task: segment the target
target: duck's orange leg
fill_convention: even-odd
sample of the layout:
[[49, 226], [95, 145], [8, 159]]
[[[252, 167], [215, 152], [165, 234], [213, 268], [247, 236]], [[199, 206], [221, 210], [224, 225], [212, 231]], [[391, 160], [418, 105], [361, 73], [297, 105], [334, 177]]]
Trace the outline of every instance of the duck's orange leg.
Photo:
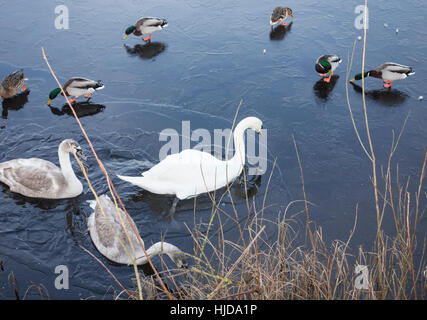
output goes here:
[[76, 97], [71, 100], [68, 101], [71, 103], [72, 103], [76, 101], [77, 97]]
[[27, 89], [25, 82], [23, 86], [21, 89], [22, 92], [26, 91]]
[[328, 83], [330, 83], [332, 75], [332, 74], [331, 72], [328, 78], [325, 78], [322, 80]]
[[91, 94], [90, 93], [86, 95], [83, 97], [90, 99], [91, 98]]
[[384, 83], [384, 88], [390, 88], [392, 85], [392, 81], [385, 80]]
[[142, 39], [146, 42], [147, 42], [151, 40], [151, 34], [149, 34], [149, 36], [145, 38]]

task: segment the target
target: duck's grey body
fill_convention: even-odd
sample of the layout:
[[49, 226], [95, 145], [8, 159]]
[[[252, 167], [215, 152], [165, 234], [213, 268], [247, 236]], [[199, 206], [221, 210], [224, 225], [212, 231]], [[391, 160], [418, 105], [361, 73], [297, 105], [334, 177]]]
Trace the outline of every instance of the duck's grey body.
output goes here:
[[9, 75], [5, 77], [2, 81], [0, 85], [0, 97], [5, 98], [10, 98], [16, 95], [25, 85], [24, 80], [25, 80], [24, 75], [23, 69], [20, 69]]
[[381, 78], [387, 81], [393, 81], [405, 79], [409, 76], [414, 74], [412, 67], [407, 66], [391, 62], [386, 62], [380, 66], [370, 71], [369, 72], [369, 76], [377, 78]]
[[411, 75], [415, 74], [412, 67], [391, 62], [387, 62], [374, 69], [368, 71], [363, 74], [362, 73], [356, 74], [354, 78], [349, 81], [351, 82], [363, 79], [363, 78], [370, 77], [381, 79], [383, 79], [384, 83], [384, 88], [390, 89], [392, 85], [393, 81], [400, 80], [404, 79]]
[[84, 78], [78, 77], [74, 77], [67, 80], [67, 81], [63, 86], [63, 88], [67, 96], [73, 96], [77, 97], [85, 95], [91, 94], [96, 91], [99, 90], [103, 89], [104, 87], [100, 80], [96, 81]]
[[133, 34], [136, 36], [141, 36], [145, 34], [150, 34], [156, 31], [157, 31], [161, 30], [167, 26], [167, 21], [164, 19], [152, 17], [146, 17], [138, 20], [135, 25], [136, 28]]

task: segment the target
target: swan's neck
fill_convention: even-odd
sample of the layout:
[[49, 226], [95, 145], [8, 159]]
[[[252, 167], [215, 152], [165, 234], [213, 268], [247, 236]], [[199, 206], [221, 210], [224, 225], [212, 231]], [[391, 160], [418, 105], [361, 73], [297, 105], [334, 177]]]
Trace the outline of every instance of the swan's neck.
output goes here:
[[235, 151], [234, 155], [231, 159], [227, 161], [228, 169], [230, 173], [234, 173], [239, 176], [242, 171], [245, 164], [245, 151], [244, 132], [248, 127], [243, 123], [239, 123], [236, 127], [233, 133], [234, 139], [234, 145]]
[[[171, 244], [164, 242], [158, 242], [154, 244], [150, 247], [150, 248], [146, 250], [147, 254], [150, 258], [157, 255], [162, 254], [172, 255], [181, 252], [177, 247]], [[137, 258], [137, 264], [139, 265], [144, 264], [147, 262], [147, 258], [145, 254], [142, 255], [144, 256]]]
[[69, 152], [65, 150], [65, 145], [61, 144], [58, 150], [59, 161], [62, 173], [65, 179], [68, 183], [69, 185], [73, 185], [80, 184], [80, 182], [77, 178], [72, 167], [70, 160]]

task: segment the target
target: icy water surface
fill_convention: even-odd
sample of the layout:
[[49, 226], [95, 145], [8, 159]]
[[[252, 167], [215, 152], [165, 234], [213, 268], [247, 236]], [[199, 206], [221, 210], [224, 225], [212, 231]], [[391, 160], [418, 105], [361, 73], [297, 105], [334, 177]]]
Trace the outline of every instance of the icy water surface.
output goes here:
[[[247, 0], [159, 1], [99, 1], [68, 1], [70, 30], [56, 30], [55, 7], [63, 1], [0, 0], [0, 73], [1, 77], [19, 68], [24, 68], [30, 93], [3, 103], [0, 124], [0, 162], [16, 158], [38, 157], [57, 163], [57, 146], [65, 137], [79, 140], [88, 156], [90, 151], [74, 119], [59, 96], [50, 108], [46, 105], [48, 94], [56, 86], [42, 58], [41, 47], [45, 48], [50, 62], [62, 83], [73, 75], [103, 80], [106, 89], [94, 94], [90, 104], [79, 106], [81, 120], [146, 243], [157, 242], [161, 236], [191, 253], [193, 243], [184, 224], [192, 227], [195, 221], [191, 201], [180, 202], [173, 222], [163, 216], [173, 201], [166, 197], [151, 195], [116, 178], [115, 174], [136, 175], [158, 162], [159, 149], [166, 143], [159, 141], [159, 133], [168, 127], [181, 133], [182, 121], [190, 121], [191, 129], [205, 128], [211, 132], [230, 127], [238, 104], [244, 100], [237, 120], [250, 116], [259, 116], [268, 132], [268, 168], [265, 174], [251, 182], [251, 194], [259, 208], [262, 204], [273, 162], [278, 159], [267, 195], [265, 217], [276, 220], [290, 201], [303, 198], [299, 170], [292, 136], [297, 142], [302, 162], [311, 217], [322, 228], [325, 240], [346, 239], [353, 225], [356, 204], [359, 204], [358, 228], [352, 242], [354, 249], [360, 244], [370, 248], [376, 229], [373, 197], [370, 182], [371, 169], [354, 133], [346, 103], [345, 74], [348, 53], [354, 41], [362, 32], [355, 27], [357, 1], [341, 2], [287, 1], [282, 4], [293, 8], [295, 19], [289, 27], [270, 30], [269, 13], [280, 2]], [[44, 285], [52, 298], [102, 298], [113, 281], [103, 268], [78, 246], [87, 248], [103, 261], [125, 285], [131, 286], [132, 267], [112, 265], [96, 251], [87, 232], [86, 218], [92, 213], [86, 201], [93, 198], [85, 182], [85, 193], [75, 199], [50, 202], [27, 199], [11, 193], [6, 186], [0, 185], [0, 257], [5, 271], [0, 271], [0, 298], [15, 298], [7, 277], [13, 271], [18, 281], [21, 296], [32, 283]], [[385, 91], [379, 79], [366, 80], [369, 119], [379, 164], [386, 164], [394, 131], [398, 132], [409, 115], [407, 125], [394, 159], [402, 181], [411, 174], [413, 182], [418, 179], [426, 147], [427, 125], [427, 103], [417, 98], [427, 95], [426, 30], [424, 18], [427, 12], [426, 1], [412, 0], [406, 2], [371, 0], [366, 65], [373, 68], [387, 61], [411, 65], [417, 73], [407, 80], [395, 82], [391, 91]], [[122, 41], [123, 31], [143, 15], [165, 17], [170, 25], [164, 30], [153, 34], [151, 46], [133, 36]], [[314, 68], [316, 57], [328, 53], [336, 53], [344, 59], [329, 87], [320, 82]], [[56, 290], [54, 286], [57, 265], [67, 265], [70, 271], [70, 290]], [[89, 160], [91, 180], [100, 195], [108, 190], [93, 156]], [[349, 93], [357, 123], [362, 129], [361, 94], [359, 88], [349, 85]], [[200, 198], [196, 221], [208, 221], [210, 214], [208, 199]], [[233, 192], [242, 220], [246, 217], [246, 201], [238, 197], [243, 191], [235, 184]], [[362, 42], [358, 41], [352, 75], [360, 72]], [[238, 233], [231, 222], [225, 228], [228, 239], [236, 239]], [[426, 235], [427, 223], [425, 218], [420, 220], [418, 227], [421, 236]], [[391, 217], [385, 217], [386, 232], [393, 232]], [[224, 210], [231, 212], [230, 200], [225, 198]]]

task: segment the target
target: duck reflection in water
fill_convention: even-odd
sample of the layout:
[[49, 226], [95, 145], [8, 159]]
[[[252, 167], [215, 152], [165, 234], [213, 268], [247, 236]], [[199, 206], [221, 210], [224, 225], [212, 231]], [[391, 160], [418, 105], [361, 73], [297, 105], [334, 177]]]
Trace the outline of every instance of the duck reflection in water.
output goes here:
[[[401, 104], [408, 98], [407, 94], [396, 89], [389, 88], [387, 89], [365, 90], [366, 97], [379, 103], [386, 106], [396, 106]], [[355, 91], [361, 94], [363, 93], [362, 87], [352, 82], [350, 83]]]
[[28, 101], [28, 96], [30, 92], [31, 91], [27, 90], [11, 98], [5, 99], [3, 100], [2, 105], [2, 118], [7, 119], [9, 110], [14, 110], [16, 111], [24, 107], [24, 106]]
[[284, 39], [284, 38], [289, 31], [290, 33], [292, 26], [293, 22], [292, 22], [286, 26], [284, 26], [280, 24], [276, 27], [271, 27], [270, 38], [270, 40], [280, 40]]
[[[171, 218], [170, 209], [172, 207], [175, 197], [156, 194], [151, 193], [145, 190], [142, 190], [135, 194], [130, 199], [135, 202], [145, 202], [153, 213], [164, 217]], [[246, 175], [246, 189], [244, 181], [245, 177], [243, 173], [231, 184], [231, 189], [234, 196], [233, 200], [246, 200], [246, 191], [249, 199], [250, 199], [256, 195], [261, 185], [261, 175], [251, 176]], [[186, 200], [179, 201], [176, 208], [176, 211], [194, 211], [194, 207], [195, 205], [198, 211], [208, 210], [212, 209], [212, 201], [208, 194], [204, 194], [197, 196], [196, 201], [194, 198]], [[227, 188], [225, 187], [214, 192], [218, 201], [223, 194], [227, 192]], [[220, 203], [229, 203], [228, 197], [222, 199]], [[214, 195], [213, 191], [210, 195]]]
[[143, 59], [151, 59], [155, 57], [161, 53], [167, 48], [166, 44], [159, 42], [148, 42], [150, 43], [142, 44], [138, 44], [133, 47], [133, 48], [127, 45], [123, 45], [128, 53], [129, 54], [133, 56], [138, 56]]
[[[73, 107], [78, 117], [80, 118], [97, 114], [105, 109], [104, 105], [90, 103], [89, 101], [85, 101], [87, 102], [75, 103], [74, 102]], [[59, 116], [66, 115], [73, 116], [72, 110], [71, 109], [68, 104], [64, 104], [62, 108], [61, 109], [51, 106], [49, 106], [50, 109], [52, 113]]]
[[323, 79], [317, 81], [313, 87], [314, 92], [317, 97], [323, 100], [327, 100], [330, 93], [331, 93], [335, 86], [339, 78], [339, 75], [333, 75], [329, 83], [324, 81]]

